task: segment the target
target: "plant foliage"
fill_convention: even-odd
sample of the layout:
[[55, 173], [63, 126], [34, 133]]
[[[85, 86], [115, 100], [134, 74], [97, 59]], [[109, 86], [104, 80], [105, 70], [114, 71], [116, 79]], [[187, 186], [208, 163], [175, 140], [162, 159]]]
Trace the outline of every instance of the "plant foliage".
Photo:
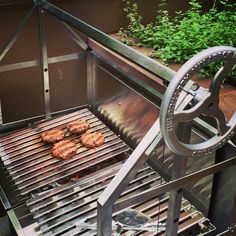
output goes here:
[[[159, 58], [162, 62], [167, 63], [174, 62], [179, 63], [183, 63], [199, 52], [207, 48], [215, 46], [224, 45], [236, 47], [236, 3], [231, 3], [227, 0], [215, 0], [211, 8], [206, 12], [202, 12], [202, 5], [196, 0], [189, 0], [190, 7], [188, 11], [184, 12], [181, 11], [176, 13], [175, 17], [170, 17], [169, 13], [166, 9], [166, 5], [165, 0], [161, 0], [158, 6], [156, 17], [154, 21], [146, 25], [142, 24], [142, 17], [138, 12], [139, 9], [137, 3], [130, 3], [129, 1], [125, 0], [126, 4], [124, 11], [126, 12], [129, 23], [127, 30], [121, 29], [119, 34], [124, 42], [131, 45], [135, 45], [149, 47], [153, 48], [154, 50], [151, 56]], [[211, 63], [208, 68], [200, 71], [200, 77], [208, 77], [215, 73], [220, 65], [216, 63]], [[236, 81], [236, 67], [231, 72], [230, 77]]]

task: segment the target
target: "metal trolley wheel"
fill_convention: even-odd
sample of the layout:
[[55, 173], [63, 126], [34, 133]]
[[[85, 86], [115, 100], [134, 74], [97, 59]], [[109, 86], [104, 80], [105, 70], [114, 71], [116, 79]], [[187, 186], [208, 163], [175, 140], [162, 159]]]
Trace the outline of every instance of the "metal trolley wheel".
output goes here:
[[[236, 129], [236, 110], [228, 122], [226, 120], [224, 114], [219, 107], [219, 93], [222, 82], [226, 76], [236, 64], [236, 48], [225, 46], [217, 46], [203, 51], [198, 54], [185, 63], [173, 78], [166, 91], [162, 103], [160, 113], [160, 125], [162, 133], [166, 143], [173, 152], [180, 156], [191, 157], [195, 157], [208, 156], [228, 141], [231, 137], [235, 135]], [[201, 115], [212, 117], [216, 120], [218, 132], [218, 134], [207, 140], [201, 143], [193, 144], [184, 143], [179, 140], [176, 133], [179, 124], [182, 123], [190, 122], [195, 118]], [[217, 71], [208, 90], [201, 87], [199, 87], [194, 91], [192, 92], [188, 82], [198, 71], [211, 63], [216, 61], [223, 62], [223, 66]], [[193, 96], [192, 102], [192, 106], [188, 109], [178, 106], [178, 100], [183, 90]]]

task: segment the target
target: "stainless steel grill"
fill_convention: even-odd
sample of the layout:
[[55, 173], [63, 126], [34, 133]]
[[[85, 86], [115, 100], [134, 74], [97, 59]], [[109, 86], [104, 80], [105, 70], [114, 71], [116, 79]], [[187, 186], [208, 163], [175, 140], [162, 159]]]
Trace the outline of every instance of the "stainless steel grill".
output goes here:
[[[234, 135], [234, 126], [230, 126], [233, 131], [216, 145], [208, 146], [206, 140], [221, 137], [215, 126], [203, 120], [199, 110], [196, 118], [191, 110], [201, 102], [202, 95], [207, 97], [209, 92], [195, 84], [186, 73], [182, 79], [181, 69], [180, 74], [141, 54], [45, 0], [33, 1], [33, 7], [23, 20], [9, 41], [0, 53], [0, 61], [7, 53], [37, 8], [38, 13], [41, 60], [36, 60], [0, 66], [0, 72], [30, 68], [41, 65], [43, 92], [44, 112], [40, 111], [38, 116], [19, 120], [1, 125], [0, 115], [0, 130], [12, 132], [0, 136], [0, 199], [5, 213], [19, 236], [33, 235], [62, 236], [84, 235], [113, 236], [185, 235], [215, 235], [215, 229], [218, 233], [228, 228], [227, 232], [234, 230], [235, 214], [229, 216], [230, 211], [236, 208], [235, 192], [232, 188], [234, 181], [228, 182], [235, 174], [233, 169], [225, 169], [236, 163], [235, 154], [235, 146], [226, 142]], [[97, 148], [89, 149], [81, 145], [79, 135], [66, 133], [65, 139], [76, 141], [77, 152], [75, 156], [66, 160], [59, 160], [51, 155], [52, 145], [42, 142], [41, 133], [54, 128], [65, 130], [68, 123], [78, 119], [86, 119], [90, 124], [90, 132], [99, 131], [105, 136], [105, 143]], [[45, 12], [56, 16], [69, 35], [84, 51], [78, 53], [48, 58], [45, 31]], [[55, 75], [49, 78], [50, 64], [59, 63], [81, 59], [87, 67], [87, 73], [77, 81], [72, 94], [70, 88], [60, 100], [57, 95], [64, 94], [62, 86], [55, 94], [51, 93]], [[232, 59], [232, 52], [227, 53], [221, 48], [218, 53], [214, 53], [207, 59], [201, 59], [190, 68], [191, 73], [211, 59], [228, 56]], [[133, 225], [128, 224], [124, 216], [133, 212], [147, 219], [147, 223], [137, 224], [132, 217]], [[87, 45], [67, 24], [88, 35]], [[193, 144], [201, 144], [202, 149], [193, 152], [187, 148]], [[55, 97], [58, 102], [71, 100], [65, 107], [60, 104], [59, 108], [54, 103]], [[173, 76], [180, 85], [174, 84], [179, 91], [173, 91]], [[186, 120], [177, 120], [176, 125], [174, 116], [180, 117], [181, 113]], [[222, 210], [219, 206], [224, 202], [230, 203]], [[216, 100], [209, 104], [209, 109], [215, 106]], [[224, 144], [225, 146], [217, 153], [212, 153]], [[197, 158], [203, 154], [211, 154], [206, 158]], [[217, 120], [223, 121], [222, 113], [218, 111], [220, 115]], [[221, 131], [228, 128], [222, 122]], [[221, 200], [222, 192], [228, 193]], [[180, 140], [173, 143], [172, 137]], [[177, 143], [180, 147], [186, 152], [179, 151]], [[194, 156], [190, 161], [188, 153]], [[58, 67], [59, 73], [62, 79], [62, 73]], [[192, 120], [187, 120], [189, 113]], [[61, 87], [65, 81], [60, 80]], [[170, 94], [164, 95], [166, 89]], [[22, 125], [27, 128], [19, 130]], [[122, 214], [124, 222], [120, 221]], [[212, 223], [217, 224], [217, 230]], [[59, 111], [62, 106], [65, 110]], [[208, 214], [211, 221], [206, 218]]]
[[[1, 159], [6, 169], [5, 174], [8, 178], [7, 186], [15, 185], [15, 191], [21, 198], [21, 202], [16, 200], [15, 205], [26, 202], [26, 208], [30, 212], [22, 216], [23, 220], [29, 213], [35, 222], [30, 230], [25, 226], [25, 234], [33, 232], [36, 235], [56, 236], [57, 235], [69, 236], [74, 235], [96, 235], [96, 230], [90, 228], [96, 227], [97, 213], [97, 200], [101, 194], [120, 169], [126, 159], [131, 151], [130, 147], [126, 144], [100, 120], [86, 108], [69, 114], [40, 123], [32, 127], [21, 130], [8, 135], [1, 138]], [[95, 149], [89, 149], [82, 146], [79, 142], [79, 136], [75, 135], [67, 136], [66, 139], [71, 140], [75, 140], [78, 148], [76, 156], [67, 160], [59, 160], [51, 155], [51, 145], [42, 141], [41, 134], [43, 131], [55, 128], [65, 129], [68, 122], [81, 118], [86, 119], [90, 124], [90, 131], [99, 131], [103, 133], [105, 137], [105, 144]], [[136, 195], [146, 190], [159, 186], [165, 182], [156, 171], [146, 164], [136, 175], [134, 180], [131, 181], [128, 187], [122, 194], [118, 200], [122, 200]], [[165, 223], [167, 219], [168, 201], [168, 194], [164, 194], [158, 198], [154, 198], [140, 204], [136, 204], [129, 206], [144, 213], [151, 218], [153, 222]], [[205, 217], [194, 208], [187, 200], [182, 198], [179, 233], [189, 230], [198, 225], [207, 221]], [[121, 235], [156, 235], [152, 232], [138, 231], [130, 231], [125, 230]], [[76, 222], [84, 222], [91, 226], [83, 228], [76, 226]], [[121, 211], [115, 211], [113, 215], [114, 221], [116, 217]], [[159, 230], [160, 235], [165, 232], [163, 229]], [[66, 179], [67, 183], [62, 182]]]
[[[99, 163], [107, 161], [122, 153], [126, 152], [130, 149], [126, 144], [95, 116], [87, 109], [83, 109], [78, 112], [63, 116], [38, 125], [7, 136], [1, 139], [1, 158], [11, 178], [10, 182], [14, 182], [21, 195], [24, 195], [35, 192], [34, 191], [59, 181], [67, 177], [71, 177], [78, 172], [88, 171], [90, 167], [98, 165]], [[86, 119], [90, 124], [90, 132], [99, 131], [105, 135], [105, 144], [95, 149], [88, 149], [79, 143], [79, 136], [73, 135], [65, 137], [68, 140], [75, 140], [77, 147], [77, 153], [75, 157], [68, 160], [61, 160], [54, 158], [51, 154], [51, 146], [42, 141], [41, 136], [41, 132], [54, 128], [65, 129], [68, 122], [81, 118]]]

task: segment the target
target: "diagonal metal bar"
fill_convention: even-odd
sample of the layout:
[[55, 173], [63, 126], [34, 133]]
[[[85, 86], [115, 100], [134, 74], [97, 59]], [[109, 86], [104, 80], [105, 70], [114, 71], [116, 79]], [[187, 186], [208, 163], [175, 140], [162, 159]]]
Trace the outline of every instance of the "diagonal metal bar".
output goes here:
[[149, 58], [124, 44], [101, 31], [95, 28], [81, 20], [75, 17], [63, 10], [50, 3], [45, 0], [38, 0], [38, 2], [41, 6], [44, 9], [68, 24], [84, 33], [88, 36], [92, 38], [111, 49], [117, 52], [146, 69], [159, 76], [165, 80], [170, 81], [173, 77], [175, 75], [175, 71], [161, 64], [150, 58]]
[[63, 27], [65, 31], [75, 43], [77, 43], [82, 49], [87, 50], [89, 48], [87, 44], [73, 31], [69, 25], [62, 21], [57, 18], [56, 19]]
[[35, 4], [31, 9], [30, 11], [25, 17], [17, 28], [15, 32], [12, 35], [10, 39], [1, 50], [0, 53], [0, 63], [2, 60], [10, 49], [17, 39], [25, 27], [29, 20], [33, 14], [36, 7]]
[[[120, 195], [128, 185], [130, 181], [134, 179], [134, 177], [138, 171], [143, 165], [147, 160], [148, 156], [143, 154], [150, 151], [153, 141], [155, 141], [160, 131], [159, 122], [159, 118], [153, 125], [143, 139], [139, 144], [123, 166], [99, 198], [97, 203], [98, 205], [97, 212], [98, 210], [98, 215], [97, 220], [98, 218], [97, 226], [98, 224], [98, 229], [97, 236], [110, 236], [112, 230], [111, 226], [112, 218], [112, 211], [113, 205]], [[162, 139], [158, 139], [159, 141]]]
[[154, 197], [160, 196], [160, 195], [175, 189], [182, 188], [191, 183], [200, 179], [204, 177], [221, 171], [234, 165], [236, 165], [236, 156], [227, 160], [203, 169], [187, 175], [185, 176], [169, 182], [160, 186], [155, 187], [149, 190], [143, 192], [139, 194], [137, 194], [135, 198], [128, 198], [122, 201], [120, 201], [114, 204], [114, 211], [118, 211], [124, 209], [130, 205], [130, 203], [135, 204], [145, 201]]

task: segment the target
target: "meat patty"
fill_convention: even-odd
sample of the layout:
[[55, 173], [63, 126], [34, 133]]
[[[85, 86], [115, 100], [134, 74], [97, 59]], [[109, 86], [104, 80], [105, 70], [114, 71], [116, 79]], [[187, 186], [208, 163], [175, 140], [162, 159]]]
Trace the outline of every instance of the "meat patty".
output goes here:
[[103, 134], [99, 132], [97, 132], [91, 133], [87, 132], [81, 136], [81, 141], [84, 146], [90, 148], [92, 148], [100, 146], [105, 143], [105, 138]]
[[66, 160], [66, 159], [71, 158], [76, 155], [76, 152], [77, 150], [75, 142], [67, 140], [63, 140], [55, 144], [54, 145], [52, 149], [52, 155], [55, 157]]
[[46, 131], [41, 134], [41, 136], [43, 140], [44, 141], [48, 143], [53, 143], [63, 140], [65, 136], [65, 132], [63, 130], [57, 129], [51, 129], [53, 130]]
[[67, 128], [70, 132], [75, 134], [80, 133], [82, 133], [88, 130], [90, 126], [90, 125], [87, 121], [83, 120], [75, 120], [77, 121], [73, 121], [69, 123], [68, 122]]

